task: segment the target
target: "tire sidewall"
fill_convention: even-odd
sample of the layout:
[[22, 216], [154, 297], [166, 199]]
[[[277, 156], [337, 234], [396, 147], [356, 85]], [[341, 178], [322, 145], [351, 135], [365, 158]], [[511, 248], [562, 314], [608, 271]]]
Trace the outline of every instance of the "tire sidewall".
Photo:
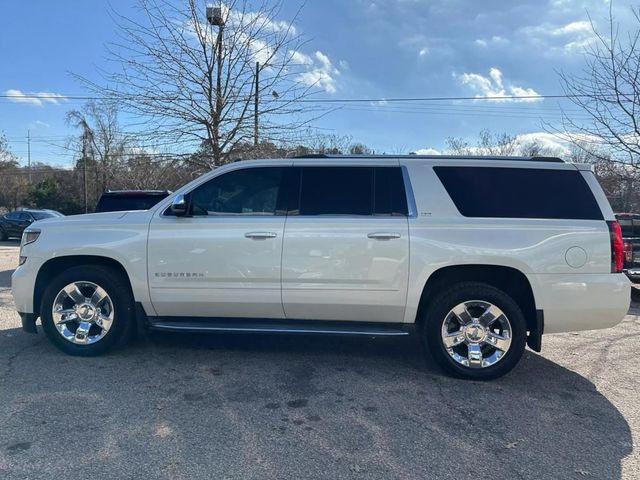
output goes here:
[[[113, 269], [99, 265], [72, 267], [55, 277], [49, 284], [43, 294], [40, 311], [43, 330], [54, 345], [66, 353], [81, 356], [93, 356], [102, 354], [114, 347], [122, 340], [127, 338], [132, 328], [134, 310], [133, 305], [133, 298], [128, 284], [124, 282], [120, 273]], [[105, 336], [96, 343], [88, 345], [77, 345], [63, 338], [55, 326], [52, 314], [52, 305], [57, 295], [66, 285], [79, 281], [86, 281], [94, 283], [104, 289], [111, 299], [114, 307], [114, 319], [111, 327]]]
[[[432, 355], [438, 364], [448, 372], [460, 378], [480, 380], [488, 380], [500, 377], [512, 370], [520, 359], [525, 349], [527, 332], [525, 318], [517, 303], [506, 293], [487, 284], [471, 282], [457, 285], [441, 294], [426, 311], [426, 317], [424, 321], [424, 338]], [[502, 310], [510, 322], [512, 333], [511, 345], [507, 353], [493, 366], [475, 369], [458, 364], [449, 354], [441, 339], [441, 329], [447, 315], [453, 307], [461, 303], [474, 300], [483, 301], [492, 303]]]

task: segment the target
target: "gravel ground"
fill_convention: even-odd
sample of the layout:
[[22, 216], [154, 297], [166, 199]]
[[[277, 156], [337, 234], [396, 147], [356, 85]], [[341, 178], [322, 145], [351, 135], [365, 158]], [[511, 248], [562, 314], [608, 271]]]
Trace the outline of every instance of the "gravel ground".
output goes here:
[[542, 355], [528, 351], [517, 368], [507, 377], [487, 384], [446, 378], [430, 360], [425, 360], [415, 338], [375, 339], [302, 336], [157, 335], [101, 358], [74, 358], [59, 353], [41, 335], [22, 333], [10, 292], [10, 275], [18, 260], [15, 243], [0, 243], [0, 479], [165, 478], [169, 479], [322, 478], [359, 479], [386, 478], [480, 479], [485, 478], [640, 479], [640, 319], [640, 308], [633, 306], [622, 324], [608, 330], [544, 336]]

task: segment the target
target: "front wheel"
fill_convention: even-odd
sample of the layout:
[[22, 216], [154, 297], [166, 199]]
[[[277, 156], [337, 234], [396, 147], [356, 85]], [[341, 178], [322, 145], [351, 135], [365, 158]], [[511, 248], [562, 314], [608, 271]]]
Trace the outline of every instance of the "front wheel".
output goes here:
[[74, 266], [62, 272], [51, 281], [43, 294], [40, 312], [44, 331], [53, 344], [66, 353], [81, 356], [95, 356], [106, 352], [120, 342], [128, 339], [133, 331], [134, 319], [134, 302], [128, 282], [121, 273], [112, 268], [100, 265]]
[[1, 226], [0, 229], [0, 241], [4, 241], [8, 239], [8, 236], [4, 229]]
[[458, 377], [479, 380], [488, 380], [498, 378], [513, 369], [523, 354], [526, 342], [526, 323], [523, 313], [515, 301], [506, 293], [490, 285], [478, 282], [467, 282], [455, 285], [441, 292], [433, 302], [425, 308], [423, 323], [423, 337], [434, 359], [447, 372]]

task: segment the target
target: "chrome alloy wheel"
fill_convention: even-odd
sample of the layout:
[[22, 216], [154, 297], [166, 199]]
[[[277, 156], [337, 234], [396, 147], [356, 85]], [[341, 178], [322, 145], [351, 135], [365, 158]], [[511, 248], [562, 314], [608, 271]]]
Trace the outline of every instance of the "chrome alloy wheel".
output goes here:
[[77, 281], [67, 285], [56, 295], [52, 309], [52, 316], [55, 327], [62, 337], [75, 344], [84, 345], [96, 343], [104, 337], [112, 326], [114, 315], [114, 307], [111, 299], [104, 289], [94, 283], [86, 281]]
[[466, 367], [475, 368], [484, 368], [492, 366], [501, 360], [508, 351], [511, 345], [512, 337], [511, 325], [507, 317], [501, 309], [486, 301], [473, 300], [461, 303], [452, 308], [446, 316], [441, 329], [441, 339], [446, 350], [455, 362]]

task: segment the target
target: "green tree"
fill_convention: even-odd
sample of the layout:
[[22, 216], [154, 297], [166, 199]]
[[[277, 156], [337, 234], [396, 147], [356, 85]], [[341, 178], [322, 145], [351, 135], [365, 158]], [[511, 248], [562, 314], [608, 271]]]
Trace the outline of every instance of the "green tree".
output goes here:
[[83, 207], [78, 200], [71, 197], [67, 190], [62, 188], [58, 180], [54, 177], [49, 177], [32, 187], [29, 192], [27, 198], [28, 203], [34, 207], [56, 210], [64, 214], [75, 214], [83, 212]]

